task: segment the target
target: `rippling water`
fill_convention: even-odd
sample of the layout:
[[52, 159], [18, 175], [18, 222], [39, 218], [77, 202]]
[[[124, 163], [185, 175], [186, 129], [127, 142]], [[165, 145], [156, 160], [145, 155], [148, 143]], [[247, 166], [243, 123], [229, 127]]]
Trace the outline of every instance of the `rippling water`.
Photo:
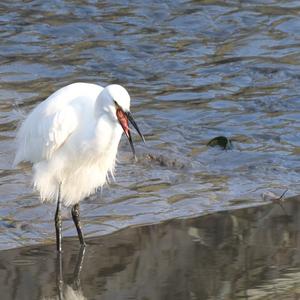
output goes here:
[[[148, 141], [144, 146], [136, 139], [139, 162], [132, 165], [128, 143], [122, 140], [116, 177], [117, 181], [86, 201], [81, 208], [85, 233], [101, 235], [128, 225], [155, 222], [169, 218], [189, 216], [262, 202], [261, 193], [270, 190], [279, 193], [287, 188], [290, 194], [299, 194], [298, 181], [300, 142], [299, 136], [300, 88], [299, 22], [300, 6], [299, 1], [213, 1], [100, 1], [13, 1], [0, 4], [0, 128], [1, 134], [0, 183], [1, 187], [0, 218], [1, 249], [53, 239], [53, 205], [39, 205], [38, 195], [32, 192], [30, 172], [25, 170], [14, 170], [11, 165], [15, 149], [14, 141], [17, 125], [31, 109], [55, 90], [72, 82], [83, 81], [106, 85], [113, 82], [125, 85], [132, 97], [132, 109]], [[225, 135], [233, 140], [234, 149], [230, 151], [207, 148], [206, 143], [216, 135]], [[74, 230], [66, 210], [65, 235], [75, 235]]]

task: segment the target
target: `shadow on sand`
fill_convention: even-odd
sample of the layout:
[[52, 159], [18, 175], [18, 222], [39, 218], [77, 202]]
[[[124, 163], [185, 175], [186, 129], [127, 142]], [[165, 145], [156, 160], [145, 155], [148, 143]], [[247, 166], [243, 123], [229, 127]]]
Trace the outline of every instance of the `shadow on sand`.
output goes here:
[[125, 229], [110, 235], [89, 239], [85, 251], [79, 247], [77, 239], [66, 239], [63, 245], [64, 250], [62, 260], [57, 256], [54, 245], [36, 246], [0, 251], [0, 281], [1, 299], [66, 299], [154, 299], [276, 299], [298, 299], [300, 292], [300, 197], [286, 199], [283, 210], [278, 204], [270, 204], [258, 207], [218, 213], [191, 219], [178, 219], [158, 224]]

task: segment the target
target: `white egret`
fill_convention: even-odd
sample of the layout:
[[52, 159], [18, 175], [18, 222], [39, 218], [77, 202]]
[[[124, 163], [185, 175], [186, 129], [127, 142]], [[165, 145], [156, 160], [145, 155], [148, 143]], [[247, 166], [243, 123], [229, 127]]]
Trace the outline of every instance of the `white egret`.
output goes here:
[[130, 112], [130, 97], [126, 89], [119, 85], [113, 84], [104, 88], [96, 84], [80, 83], [74, 83], [62, 88], [55, 92], [33, 109], [21, 126], [17, 134], [17, 150], [14, 163], [17, 164], [26, 160], [33, 164], [33, 186], [40, 194], [41, 201], [57, 202], [57, 207], [55, 215], [55, 222], [57, 249], [60, 253], [62, 249], [62, 228], [61, 205], [72, 206], [72, 217], [77, 230], [80, 243], [85, 245], [80, 222], [79, 202], [104, 185], [109, 174], [113, 174], [118, 146], [123, 130], [129, 141], [133, 154], [135, 153], [128, 122], [128, 119], [144, 141], [144, 137], [141, 133]]

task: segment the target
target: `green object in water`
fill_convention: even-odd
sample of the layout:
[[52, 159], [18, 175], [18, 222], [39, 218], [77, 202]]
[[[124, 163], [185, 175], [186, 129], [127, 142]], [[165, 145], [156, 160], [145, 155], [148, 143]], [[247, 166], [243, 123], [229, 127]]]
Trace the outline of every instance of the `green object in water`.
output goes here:
[[214, 147], [218, 146], [225, 150], [229, 150], [233, 148], [231, 140], [224, 136], [219, 136], [210, 140], [207, 144], [207, 146]]

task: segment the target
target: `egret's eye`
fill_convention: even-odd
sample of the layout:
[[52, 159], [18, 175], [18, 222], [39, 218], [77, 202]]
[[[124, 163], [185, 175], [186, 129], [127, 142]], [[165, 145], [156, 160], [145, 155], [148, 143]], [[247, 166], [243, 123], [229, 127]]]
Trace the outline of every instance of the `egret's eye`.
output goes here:
[[116, 105], [117, 108], [119, 106], [117, 102], [114, 100], [113, 100], [115, 105]]

